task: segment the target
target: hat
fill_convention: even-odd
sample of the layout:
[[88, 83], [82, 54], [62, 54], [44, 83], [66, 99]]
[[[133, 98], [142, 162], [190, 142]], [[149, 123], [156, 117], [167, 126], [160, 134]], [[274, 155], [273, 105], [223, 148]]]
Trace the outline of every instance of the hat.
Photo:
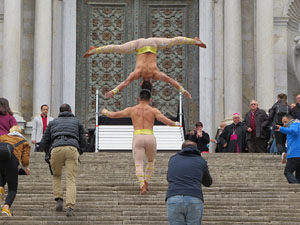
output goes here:
[[21, 127], [16, 125], [16, 126], [11, 127], [9, 131], [11, 132], [9, 133], [16, 132], [22, 133], [22, 131]]

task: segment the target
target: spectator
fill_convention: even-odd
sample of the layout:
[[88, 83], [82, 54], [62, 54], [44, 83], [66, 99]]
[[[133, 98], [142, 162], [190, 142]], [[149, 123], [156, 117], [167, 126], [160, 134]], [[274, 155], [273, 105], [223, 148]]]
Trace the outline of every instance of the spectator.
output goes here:
[[90, 138], [89, 132], [86, 132], [85, 135], [87, 142], [88, 143], [84, 151], [85, 152], [95, 152], [95, 150], [94, 139], [92, 138]]
[[197, 148], [202, 152], [208, 152], [209, 150], [207, 146], [209, 144], [210, 140], [209, 134], [204, 131], [203, 130], [203, 125], [201, 122], [197, 122], [196, 125], [195, 129], [192, 131], [187, 135], [186, 136], [186, 140], [190, 140], [196, 143], [197, 143]]
[[63, 190], [61, 182], [63, 165], [66, 167], [66, 178], [67, 182], [66, 193], [66, 217], [75, 216], [73, 211], [75, 206], [76, 198], [76, 182], [78, 162], [79, 154], [82, 154], [82, 150], [86, 147], [87, 143], [83, 126], [77, 118], [76, 119], [72, 113], [71, 108], [67, 103], [60, 106], [60, 112], [58, 118], [57, 118], [50, 122], [46, 129], [42, 138], [40, 146], [42, 150], [45, 150], [46, 154], [51, 156], [50, 164], [53, 171], [53, 191], [56, 204], [56, 211], [63, 211]]
[[30, 169], [28, 168], [30, 155], [30, 146], [21, 133], [22, 129], [18, 126], [13, 126], [10, 130], [9, 134], [0, 136], [0, 142], [8, 143], [15, 146], [13, 153], [8, 160], [1, 161], [0, 166], [0, 175], [1, 173], [0, 182], [0, 192], [2, 200], [4, 200], [4, 187], [7, 182], [8, 185], [8, 194], [3, 205], [1, 213], [8, 216], [12, 216], [10, 209], [16, 196], [18, 187], [18, 164], [22, 164], [27, 175], [31, 174], [30, 173]]
[[8, 100], [4, 98], [0, 98], [0, 136], [6, 134], [8, 134], [10, 129], [11, 128], [18, 125], [16, 120], [13, 116], [13, 113], [10, 108]]
[[[276, 125], [276, 131], [283, 133], [287, 135], [287, 151], [286, 158], [287, 159], [286, 166], [284, 172], [285, 175], [287, 179], [288, 183], [300, 183], [300, 121], [296, 119], [293, 119], [293, 116], [288, 114], [288, 115], [283, 116], [282, 120], [284, 124], [284, 127], [279, 126], [281, 125]], [[292, 173], [296, 172], [295, 175]]]
[[[274, 125], [278, 125], [282, 126], [283, 125], [282, 120], [283, 116], [287, 114], [291, 114], [291, 111], [289, 106], [287, 103], [287, 95], [283, 93], [282, 93], [277, 96], [277, 101], [272, 107], [269, 111], [269, 124], [270, 122], [274, 128]], [[275, 130], [274, 135], [276, 142], [276, 144], [278, 151], [279, 154], [282, 154], [284, 152], [286, 152], [285, 141], [286, 143], [286, 136], [285, 134]]]
[[46, 128], [50, 121], [54, 120], [53, 119], [52, 117], [48, 116], [48, 106], [45, 104], [41, 106], [41, 113], [39, 116], [35, 117], [32, 123], [32, 143], [35, 144], [35, 152], [39, 152], [41, 151], [39, 147], [42, 136], [45, 131]]
[[240, 122], [240, 114], [238, 113], [234, 113], [233, 116], [233, 123], [229, 125], [224, 128], [224, 131], [220, 136], [222, 142], [225, 143], [223, 147], [225, 148], [224, 152], [231, 153], [238, 153], [245, 152], [246, 144], [245, 137], [247, 129], [245, 125]]
[[261, 109], [258, 108], [258, 103], [254, 100], [253, 99], [250, 103], [250, 111], [247, 112], [245, 116], [244, 121], [245, 125], [248, 127], [246, 135], [246, 139], [248, 147], [250, 153], [261, 153], [265, 152], [265, 146], [266, 136], [263, 127], [268, 121], [268, 117], [265, 111]]
[[290, 107], [292, 108], [291, 110], [293, 118], [296, 119], [300, 120], [300, 95], [299, 93], [296, 97], [296, 103], [294, 107]]
[[225, 130], [224, 129], [226, 126], [227, 125], [225, 121], [221, 122], [220, 126], [217, 130], [215, 137], [215, 139], [211, 139], [210, 141], [216, 144], [216, 147], [215, 152], [217, 153], [224, 152], [224, 144], [226, 143], [223, 143], [221, 138], [220, 137], [221, 133]]
[[210, 175], [206, 161], [201, 156], [201, 154], [197, 147], [196, 143], [189, 140], [186, 140], [182, 145], [182, 150], [170, 158], [168, 166], [167, 178], [168, 182], [168, 189], [166, 195], [167, 208], [168, 220], [170, 225], [181, 224], [194, 224], [201, 225], [203, 210], [203, 196], [201, 184], [208, 187], [212, 185], [212, 179]]

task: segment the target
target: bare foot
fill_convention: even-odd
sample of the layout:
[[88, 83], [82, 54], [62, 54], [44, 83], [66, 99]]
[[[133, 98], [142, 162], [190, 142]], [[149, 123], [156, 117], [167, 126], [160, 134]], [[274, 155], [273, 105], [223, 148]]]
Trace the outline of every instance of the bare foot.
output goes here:
[[186, 90], [185, 90], [183, 94], [185, 96], [190, 99], [192, 99], [192, 97], [190, 93]]
[[91, 53], [92, 50], [97, 49], [93, 46], [91, 46], [83, 56], [85, 58], [86, 58], [94, 54], [95, 54], [95, 52]]
[[197, 37], [195, 37], [194, 40], [198, 43], [200, 44], [196, 44], [196, 46], [204, 48], [206, 48], [206, 45]]
[[105, 94], [106, 99], [107, 98], [112, 98], [114, 95], [115, 94], [111, 91], [107, 92]]

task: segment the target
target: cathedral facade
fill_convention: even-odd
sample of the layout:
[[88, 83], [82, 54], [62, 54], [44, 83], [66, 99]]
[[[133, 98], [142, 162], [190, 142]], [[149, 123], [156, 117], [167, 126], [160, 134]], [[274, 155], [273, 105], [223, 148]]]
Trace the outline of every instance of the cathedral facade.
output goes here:
[[[204, 130], [213, 135], [220, 122], [231, 118], [233, 113], [238, 112], [243, 116], [249, 109], [249, 102], [253, 99], [257, 100], [260, 108], [268, 110], [276, 100], [276, 95], [282, 92], [288, 94], [288, 100], [291, 104], [300, 90], [300, 0], [109, 0], [0, 0], [0, 95], [8, 99], [18, 121], [25, 127], [30, 127], [30, 121], [40, 110], [41, 104], [48, 104], [50, 108], [50, 115], [54, 117], [58, 116], [58, 108], [63, 103], [71, 104], [74, 112], [87, 128], [95, 128], [96, 90], [99, 89], [99, 108], [105, 107], [111, 110], [119, 110], [137, 103], [137, 98], [140, 87], [140, 81], [136, 81], [111, 99], [105, 99], [104, 94], [125, 79], [135, 66], [135, 55], [108, 54], [95, 56], [85, 59], [81, 56], [91, 45], [100, 46], [110, 44], [120, 44], [134, 39], [152, 37], [170, 37], [183, 36], [193, 38], [197, 36], [207, 45], [207, 49], [200, 49], [194, 46], [177, 46], [158, 52], [157, 62], [159, 69], [175, 79], [193, 95], [191, 100], [183, 98], [183, 110], [186, 129], [191, 129], [199, 119], [204, 125]], [[157, 107], [167, 116], [176, 117], [178, 113], [179, 92], [166, 83], [155, 81], [153, 85], [153, 106]]]

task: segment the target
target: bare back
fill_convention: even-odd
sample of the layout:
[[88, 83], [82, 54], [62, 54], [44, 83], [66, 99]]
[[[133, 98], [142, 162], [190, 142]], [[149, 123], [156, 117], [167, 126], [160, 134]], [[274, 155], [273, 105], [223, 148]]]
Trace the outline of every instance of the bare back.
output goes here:
[[139, 74], [143, 79], [144, 80], [154, 79], [155, 80], [159, 80], [158, 74], [159, 72], [157, 65], [156, 59], [157, 55], [153, 53], [144, 53], [136, 56], [136, 63], [135, 72], [139, 73]]
[[143, 103], [141, 103], [133, 107], [131, 107], [130, 117], [131, 117], [134, 128], [134, 130], [143, 129], [148, 129], [152, 130], [153, 128], [154, 123], [155, 119], [155, 108], [152, 107], [147, 104]]

